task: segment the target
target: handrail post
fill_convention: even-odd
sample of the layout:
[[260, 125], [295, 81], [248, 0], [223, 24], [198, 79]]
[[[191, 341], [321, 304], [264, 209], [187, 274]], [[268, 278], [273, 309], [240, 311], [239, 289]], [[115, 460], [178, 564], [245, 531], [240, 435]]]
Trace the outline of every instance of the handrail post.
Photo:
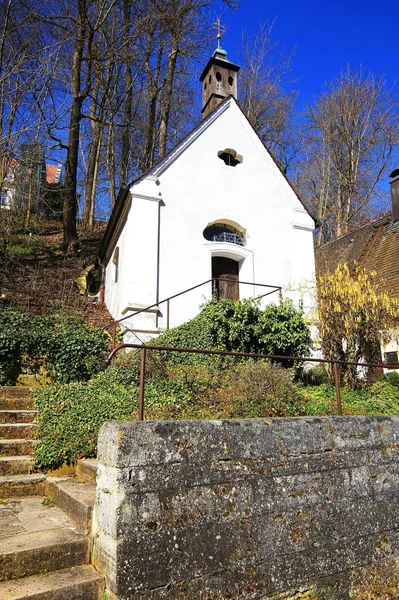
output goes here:
[[340, 384], [338, 366], [337, 362], [333, 362], [333, 368], [335, 385], [335, 389], [337, 405], [337, 412], [339, 416], [342, 416], [342, 407], [340, 389]]
[[168, 297], [167, 302], [167, 310], [166, 325], [166, 329], [169, 330], [170, 326], [170, 300]]
[[139, 422], [144, 420], [144, 403], [145, 381], [145, 376], [146, 354], [146, 347], [143, 346], [141, 349], [140, 372], [140, 380], [139, 395], [138, 418]]

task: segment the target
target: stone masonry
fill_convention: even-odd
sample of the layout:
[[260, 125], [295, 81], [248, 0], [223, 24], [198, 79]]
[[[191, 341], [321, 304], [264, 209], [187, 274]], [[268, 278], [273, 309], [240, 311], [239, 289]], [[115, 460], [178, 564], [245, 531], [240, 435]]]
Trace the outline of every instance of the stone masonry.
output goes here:
[[399, 437], [399, 417], [326, 417], [312, 418], [162, 422], [112, 422], [103, 426], [99, 435], [97, 494], [94, 524], [95, 541], [94, 561], [105, 574], [108, 596], [119, 600], [148, 599], [222, 600], [231, 599], [308, 598], [343, 600], [365, 598], [355, 590], [366, 581], [397, 590], [399, 548], [398, 459]]

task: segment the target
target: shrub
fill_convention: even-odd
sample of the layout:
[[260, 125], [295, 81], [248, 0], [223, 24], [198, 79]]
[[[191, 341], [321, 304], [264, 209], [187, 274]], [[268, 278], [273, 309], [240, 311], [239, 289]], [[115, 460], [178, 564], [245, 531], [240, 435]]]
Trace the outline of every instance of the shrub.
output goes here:
[[395, 371], [390, 371], [382, 376], [381, 379], [382, 381], [386, 381], [395, 387], [399, 387], [399, 373]]
[[[275, 416], [293, 416], [303, 414], [303, 402], [300, 390], [292, 381], [292, 376], [289, 370], [262, 361], [236, 365], [232, 369], [221, 371], [216, 367], [201, 365], [194, 366], [180, 365], [169, 365], [156, 375], [155, 371], [149, 373], [145, 389], [145, 419], [198, 419], [241, 418]], [[39, 415], [39, 443], [36, 448], [36, 467], [44, 470], [55, 469], [64, 463], [73, 464], [78, 458], [95, 456], [99, 428], [106, 421], [118, 419], [133, 419], [137, 418], [138, 398], [138, 387], [131, 375], [134, 371], [127, 364], [116, 364], [90, 381], [38, 389], [34, 393]], [[120, 362], [138, 359], [128, 356]]]
[[[279, 305], [270, 304], [262, 311], [252, 299], [234, 302], [226, 300], [211, 300], [197, 316], [188, 322], [164, 333], [154, 343], [165, 346], [234, 351], [238, 352], [304, 356], [310, 351], [310, 332], [304, 321], [301, 311], [297, 311], [289, 299]], [[194, 365], [203, 364], [223, 366], [230, 365], [231, 361], [215, 356], [175, 353], [165, 353], [165, 358], [173, 364], [185, 364]]]
[[[139, 350], [133, 350], [124, 354], [120, 354], [115, 358], [111, 364], [99, 377], [103, 382], [116, 383], [124, 385], [138, 385], [140, 376], [140, 366], [141, 354]], [[161, 360], [157, 351], [148, 351], [146, 358], [146, 382], [153, 378], [167, 378], [167, 368], [165, 362]]]
[[251, 417], [280, 416], [278, 417], [297, 416], [304, 414], [304, 405], [300, 389], [293, 381], [293, 373], [279, 365], [263, 361], [255, 362], [251, 361], [238, 365], [233, 374], [232, 388], [235, 398], [235, 412], [240, 418]]
[[[145, 391], [145, 419], [207, 419], [279, 417], [336, 414], [335, 388], [328, 384], [312, 387], [302, 388], [292, 381], [293, 372], [265, 360], [240, 362], [225, 370], [209, 365], [179, 365], [150, 363]], [[98, 431], [103, 423], [110, 420], [136, 419], [138, 400], [137, 370], [130, 368], [138, 358], [132, 353], [90, 381], [35, 390], [36, 404], [39, 410], [39, 436], [41, 440], [36, 449], [36, 466], [44, 470], [56, 468], [65, 462], [69, 464], [74, 463], [78, 458], [95, 456]], [[397, 414], [399, 407], [399, 388], [382, 381], [376, 383], [369, 389], [357, 390], [341, 389], [344, 414]]]
[[148, 417], [176, 419], [187, 418], [193, 419], [242, 418], [274, 416], [291, 416], [303, 414], [303, 403], [300, 388], [292, 382], [292, 373], [278, 365], [274, 365], [264, 361], [238, 363], [227, 370], [220, 371], [217, 367], [201, 365], [193, 366], [184, 365], [170, 366], [167, 380], [156, 380], [146, 387], [146, 405], [149, 410]]
[[324, 363], [320, 363], [308, 369], [304, 369], [303, 376], [303, 380], [305, 384], [315, 386], [328, 383], [329, 381], [329, 375], [326, 367]]
[[93, 376], [103, 367], [103, 363], [108, 346], [107, 336], [98, 330], [90, 327], [72, 318], [64, 319], [46, 318], [38, 316], [28, 316], [15, 309], [5, 307], [0, 314], [0, 384], [15, 383], [23, 370], [38, 375], [40, 371], [50, 379], [64, 382], [86, 380]]
[[291, 300], [286, 300], [278, 305], [271, 304], [266, 306], [263, 312], [255, 331], [259, 346], [264, 348], [265, 353], [280, 355], [303, 356], [308, 355], [311, 347], [311, 338], [309, 329], [304, 320], [302, 311], [295, 308]]

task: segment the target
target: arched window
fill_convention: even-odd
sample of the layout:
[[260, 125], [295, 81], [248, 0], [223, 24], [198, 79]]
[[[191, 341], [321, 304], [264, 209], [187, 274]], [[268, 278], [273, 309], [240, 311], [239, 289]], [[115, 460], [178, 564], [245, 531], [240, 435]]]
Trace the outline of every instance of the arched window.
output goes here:
[[215, 242], [219, 242], [232, 243], [241, 246], [245, 246], [245, 237], [244, 232], [230, 224], [221, 222], [217, 222], [208, 225], [204, 230], [203, 233], [204, 238], [208, 241]]

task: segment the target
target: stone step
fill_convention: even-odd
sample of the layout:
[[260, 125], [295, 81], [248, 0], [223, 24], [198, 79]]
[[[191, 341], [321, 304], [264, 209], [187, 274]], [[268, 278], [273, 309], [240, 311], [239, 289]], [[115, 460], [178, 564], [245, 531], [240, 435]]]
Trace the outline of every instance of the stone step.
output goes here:
[[20, 424], [23, 423], [32, 423], [37, 415], [37, 410], [0, 410], [0, 423], [10, 424], [11, 423], [16, 423]]
[[69, 478], [47, 477], [46, 482], [45, 491], [46, 495], [54, 501], [57, 507], [61, 509], [76, 525], [78, 531], [84, 534], [91, 533], [92, 521], [92, 513], [96, 495], [96, 486], [94, 482], [85, 481], [75, 477]]
[[56, 528], [13, 535], [0, 540], [0, 582], [9, 579], [14, 579], [51, 571], [68, 568], [89, 562], [89, 538], [80, 534], [69, 528]]
[[91, 459], [79, 459], [76, 466], [76, 475], [79, 477], [88, 481], [96, 482], [96, 475], [97, 469], [98, 459], [95, 458]]
[[34, 401], [32, 397], [20, 398], [10, 398], [0, 397], [0, 410], [29, 410], [34, 408]]
[[31, 439], [35, 437], [36, 432], [38, 428], [38, 425], [33, 423], [14, 423], [10, 424], [0, 424], [0, 438], [5, 439]]
[[5, 498], [11, 498], [35, 495], [44, 495], [45, 489], [45, 482], [46, 478], [44, 474], [28, 474], [24, 475], [14, 475], [0, 476], [0, 497]]
[[21, 579], [5, 581], [0, 583], [0, 598], [7, 600], [99, 600], [104, 587], [103, 580], [91, 565], [81, 565], [48, 573], [44, 575], [38, 575], [27, 577]]
[[6, 457], [11, 456], [33, 455], [35, 446], [38, 442], [38, 440], [28, 439], [11, 439], [1, 440], [0, 438], [0, 456]]
[[15, 474], [24, 474], [29, 473], [32, 471], [35, 461], [33, 457], [28, 455], [21, 455], [19, 456], [0, 456], [0, 476], [3, 476]]
[[32, 397], [32, 390], [30, 387], [16, 386], [0, 386], [0, 398], [28, 398]]

